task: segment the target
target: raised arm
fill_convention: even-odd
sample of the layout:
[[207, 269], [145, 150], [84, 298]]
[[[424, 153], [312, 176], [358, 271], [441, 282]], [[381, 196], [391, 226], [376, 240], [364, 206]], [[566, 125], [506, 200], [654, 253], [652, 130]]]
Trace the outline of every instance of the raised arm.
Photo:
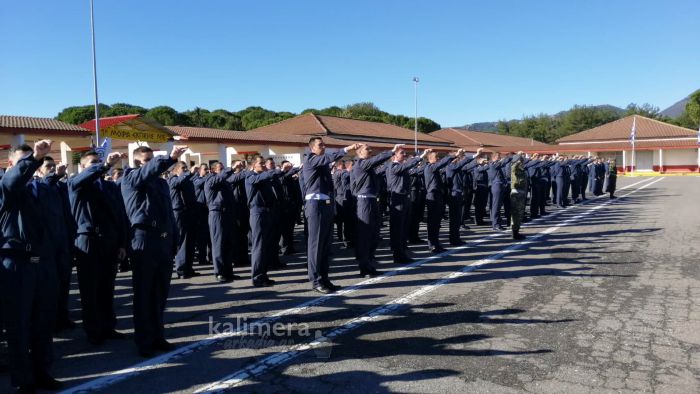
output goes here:
[[259, 183], [277, 176], [281, 173], [281, 170], [277, 169], [275, 170], [271, 170], [262, 172], [258, 174], [253, 172], [249, 174], [246, 178], [246, 182], [255, 185]]
[[401, 175], [407, 172], [410, 172], [414, 168], [420, 163], [421, 159], [420, 157], [415, 157], [410, 160], [408, 160], [395, 166], [388, 166], [388, 172], [392, 173], [392, 175]]
[[357, 163], [357, 165], [365, 171], [368, 171], [380, 165], [391, 157], [393, 152], [390, 150], [378, 154], [370, 158]]

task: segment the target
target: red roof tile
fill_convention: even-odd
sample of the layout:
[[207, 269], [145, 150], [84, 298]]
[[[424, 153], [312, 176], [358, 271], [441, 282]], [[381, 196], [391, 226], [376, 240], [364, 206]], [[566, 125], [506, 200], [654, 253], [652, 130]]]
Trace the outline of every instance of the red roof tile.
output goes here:
[[48, 118], [42, 118], [19, 116], [0, 115], [0, 132], [11, 133], [15, 134], [23, 133], [55, 135], [89, 136], [89, 131], [79, 126]]
[[471, 145], [489, 147], [495, 147], [506, 146], [513, 147], [543, 146], [547, 146], [547, 144], [531, 139], [527, 138], [491, 133], [452, 128], [447, 128], [432, 132], [431, 135], [450, 141], [459, 146]]
[[648, 138], [661, 138], [688, 137], [697, 136], [697, 130], [689, 129], [637, 115], [632, 115], [594, 128], [561, 138], [557, 142], [564, 142], [614, 140], [627, 140], [630, 136], [634, 118], [636, 117], [636, 140]]
[[[178, 126], [167, 126], [172, 132], [187, 141], [205, 141], [219, 143], [239, 143], [262, 144], [282, 144], [306, 147], [311, 135], [303, 135], [285, 134], [255, 131], [237, 131], [198, 127]], [[332, 147], [344, 147], [353, 143], [351, 141], [339, 139], [327, 136], [322, 136], [325, 144]], [[394, 144], [386, 143], [377, 143], [373, 142], [369, 145], [376, 148], [384, 148], [388, 149], [393, 148]], [[427, 146], [422, 144], [417, 147], [420, 150], [431, 148], [439, 150], [453, 150], [456, 148], [448, 147], [441, 147]], [[407, 149], [412, 149], [413, 144], [407, 144]], [[474, 147], [474, 151], [478, 148], [479, 147]]]
[[[270, 125], [251, 130], [255, 132], [266, 132], [278, 134], [313, 135], [323, 135], [332, 136], [344, 139], [357, 141], [368, 142], [375, 140], [381, 142], [409, 143], [414, 140], [414, 131], [412, 130], [390, 124], [313, 114], [308, 113]], [[450, 145], [449, 141], [423, 133], [418, 133], [418, 141], [425, 144]]]

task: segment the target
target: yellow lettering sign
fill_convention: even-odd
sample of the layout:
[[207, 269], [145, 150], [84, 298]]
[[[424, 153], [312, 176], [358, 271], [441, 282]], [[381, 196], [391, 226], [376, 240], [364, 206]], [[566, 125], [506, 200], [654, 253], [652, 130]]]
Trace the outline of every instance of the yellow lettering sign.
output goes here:
[[119, 140], [138, 141], [160, 143], [167, 142], [172, 136], [168, 134], [157, 130], [151, 131], [129, 130], [110, 128], [105, 128], [102, 132], [105, 137], [107, 137]]

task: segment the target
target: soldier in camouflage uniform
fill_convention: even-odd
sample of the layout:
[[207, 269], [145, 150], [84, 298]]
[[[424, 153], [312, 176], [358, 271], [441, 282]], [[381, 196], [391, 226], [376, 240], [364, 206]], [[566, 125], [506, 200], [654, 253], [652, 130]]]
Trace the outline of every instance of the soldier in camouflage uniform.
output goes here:
[[518, 240], [526, 238], [519, 233], [521, 222], [525, 211], [527, 192], [528, 194], [528, 174], [524, 167], [521, 154], [518, 154], [511, 167], [511, 191], [510, 195], [511, 203], [512, 229], [513, 239]]

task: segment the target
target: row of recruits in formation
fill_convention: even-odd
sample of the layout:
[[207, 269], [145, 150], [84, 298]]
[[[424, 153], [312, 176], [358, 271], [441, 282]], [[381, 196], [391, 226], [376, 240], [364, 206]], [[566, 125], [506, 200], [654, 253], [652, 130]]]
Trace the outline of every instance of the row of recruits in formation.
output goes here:
[[[429, 149], [411, 156], [401, 144], [376, 155], [370, 146], [358, 143], [328, 153], [321, 137], [313, 137], [300, 167], [257, 156], [250, 164], [238, 160], [229, 168], [219, 162], [191, 167], [179, 159], [188, 147], [176, 146], [169, 155], [156, 156], [148, 146], [134, 150], [135, 168], [112, 168], [127, 155], [115, 151], [102, 160], [94, 150], [81, 154], [79, 174], [66, 174], [66, 166], [48, 156], [53, 142], [44, 140], [10, 149], [9, 165], [0, 181], [0, 225], [2, 232], [0, 255], [1, 339], [8, 344], [10, 383], [21, 392], [60, 389], [63, 385], [48, 373], [53, 360], [52, 345], [54, 333], [76, 326], [69, 316], [69, 291], [73, 266], [77, 272], [84, 332], [88, 341], [96, 347], [109, 340], [123, 340], [127, 335], [116, 330], [114, 291], [117, 272], [132, 271], [134, 338], [139, 355], [149, 358], [175, 347], [165, 339], [164, 316], [173, 271], [180, 280], [198, 276], [193, 263], [213, 266], [215, 282], [234, 282], [233, 266], [250, 266], [252, 287], [271, 287], [268, 270], [285, 268], [284, 255], [295, 255], [295, 229], [305, 239], [309, 281], [313, 290], [326, 294], [341, 288], [328, 278], [333, 234], [344, 248], [353, 248], [361, 278], [381, 275], [375, 253], [380, 239], [380, 228], [389, 222], [390, 245], [395, 263], [411, 263], [408, 243], [426, 243], [432, 254], [445, 251], [439, 237], [443, 218], [449, 219], [449, 244], [462, 246], [461, 233], [469, 229], [467, 223], [503, 232], [510, 225], [514, 240], [521, 239], [520, 223], [547, 214], [546, 206], [564, 206], [586, 200], [586, 189], [597, 196], [607, 192], [614, 199], [616, 176], [614, 159], [517, 154], [499, 155], [467, 154], [461, 149], [441, 157]], [[427, 242], [419, 238], [421, 221], [427, 223]]]

